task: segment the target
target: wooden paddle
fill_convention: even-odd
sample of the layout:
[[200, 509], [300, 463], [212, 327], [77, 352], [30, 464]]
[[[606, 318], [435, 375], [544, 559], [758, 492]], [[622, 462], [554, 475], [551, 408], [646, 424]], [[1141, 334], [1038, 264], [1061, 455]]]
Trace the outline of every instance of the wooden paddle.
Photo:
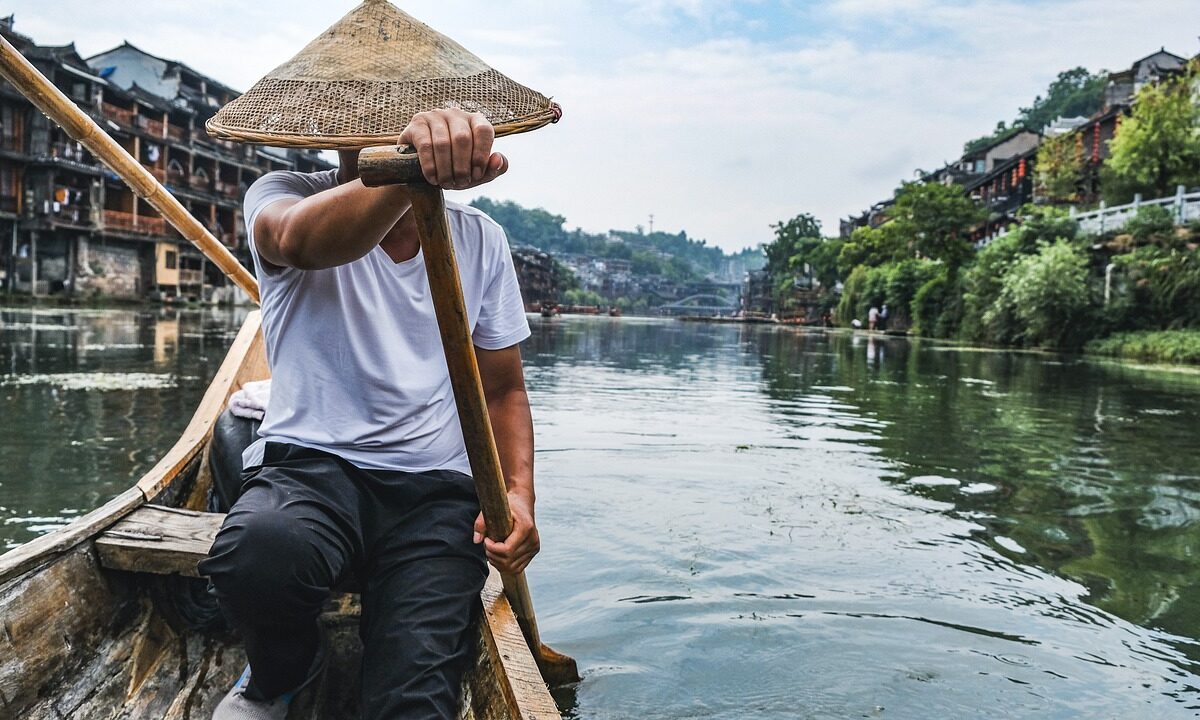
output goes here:
[[257, 281], [218, 240], [186, 210], [178, 200], [146, 169], [44, 76], [5, 39], [0, 36], [0, 74], [39, 109], [121, 178], [136, 194], [157, 210], [168, 223], [190, 241], [255, 302], [259, 303], [259, 291]]
[[[443, 190], [427, 183], [421, 172], [419, 160], [406, 146], [366, 148], [360, 154], [358, 168], [365, 185], [406, 184], [410, 194], [436, 314], [464, 438], [488, 535], [492, 540], [504, 540], [512, 531], [512, 522], [504, 477], [490, 422], [461, 287], [460, 277], [447, 220]], [[580, 681], [577, 666], [573, 659], [541, 643], [526, 577], [523, 573], [502, 575], [504, 588], [543, 676], [550, 686]]]

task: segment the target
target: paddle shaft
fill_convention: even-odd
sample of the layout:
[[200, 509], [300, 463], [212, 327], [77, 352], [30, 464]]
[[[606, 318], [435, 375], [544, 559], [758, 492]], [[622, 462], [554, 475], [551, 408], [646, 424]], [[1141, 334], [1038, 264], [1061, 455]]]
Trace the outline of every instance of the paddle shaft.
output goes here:
[[[505, 480], [489, 417], [461, 287], [459, 272], [447, 220], [443, 194], [440, 188], [426, 184], [423, 180], [408, 185], [438, 323], [465, 444], [488, 536], [500, 542], [509, 536], [513, 527]], [[535, 654], [541, 643], [527, 583], [523, 573], [502, 575], [506, 594]]]
[[135, 193], [158, 211], [162, 217], [191, 242], [255, 302], [259, 303], [259, 290], [256, 280], [212, 234], [197, 221], [157, 179], [44, 76], [5, 39], [0, 36], [0, 74], [41, 111], [61, 127], [122, 179]]

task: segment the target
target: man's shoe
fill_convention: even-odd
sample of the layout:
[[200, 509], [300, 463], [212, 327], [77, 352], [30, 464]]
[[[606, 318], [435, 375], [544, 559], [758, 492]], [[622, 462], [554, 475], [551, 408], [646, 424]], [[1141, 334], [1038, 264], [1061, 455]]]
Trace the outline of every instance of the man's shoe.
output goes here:
[[214, 711], [212, 720], [285, 720], [293, 693], [288, 693], [269, 701], [253, 700], [245, 696], [252, 675], [248, 664], [240, 678], [220, 702]]
[[329, 655], [328, 637], [323, 626], [319, 626], [318, 649], [308, 677], [295, 689], [271, 700], [256, 700], [246, 696], [251, 681], [251, 670], [248, 664], [240, 677], [214, 710], [212, 720], [285, 720], [292, 699], [301, 691], [319, 677], [323, 671]]

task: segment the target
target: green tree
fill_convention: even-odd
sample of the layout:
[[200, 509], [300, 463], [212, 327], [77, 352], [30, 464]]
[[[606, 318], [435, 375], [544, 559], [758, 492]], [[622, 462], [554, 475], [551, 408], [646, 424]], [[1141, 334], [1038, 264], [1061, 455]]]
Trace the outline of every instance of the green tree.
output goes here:
[[908, 253], [908, 249], [903, 241], [894, 231], [890, 222], [877, 228], [861, 227], [854, 230], [849, 238], [841, 244], [837, 261], [839, 277], [847, 278], [855, 268], [862, 266], [872, 267], [903, 258]]
[[766, 268], [770, 277], [781, 278], [791, 272], [792, 258], [799, 252], [802, 241], [821, 239], [821, 223], [810, 213], [800, 213], [789, 220], [776, 223], [769, 226], [774, 230], [775, 239], [763, 247], [766, 258]]
[[1083, 67], [1076, 67], [1059, 73], [1056, 79], [1049, 86], [1045, 97], [1037, 96], [1029, 108], [1021, 108], [1017, 123], [1039, 132], [1058, 117], [1088, 117], [1101, 108], [1103, 103], [1104, 90], [1107, 82], [1107, 73], [1101, 72], [1093, 74]]
[[984, 219], [984, 210], [975, 205], [960, 187], [931, 183], [905, 183], [898, 192], [891, 214], [893, 220], [887, 227], [912, 251], [926, 258], [943, 261], [952, 275], [972, 254], [972, 245], [969, 239], [969, 232]]
[[995, 322], [994, 316], [1000, 313], [1010, 314], [1018, 323], [1016, 340], [1026, 345], [1072, 348], [1081, 344], [1090, 329], [1088, 312], [1092, 305], [1088, 273], [1088, 258], [1084, 251], [1065, 239], [1042, 247], [1037, 255], [1023, 255], [1005, 274], [1002, 288], [996, 305], [985, 313], [985, 322]]
[[1131, 114], [1122, 124], [1119, 131], [1110, 144], [1111, 156], [1106, 160], [1107, 184], [1115, 184], [1124, 196], [1113, 200], [1125, 200], [1134, 192], [1146, 192], [1155, 197], [1163, 197], [1173, 192], [1176, 185], [1200, 183], [1200, 105], [1197, 101], [1195, 86], [1200, 79], [1198, 67], [1194, 62], [1187, 73], [1157, 84], [1144, 85], [1137, 93]]
[[1009, 138], [1019, 133], [1025, 129], [1023, 125], [1015, 123], [1011, 127], [1004, 121], [999, 121], [996, 126], [993, 132], [987, 135], [979, 137], [965, 143], [963, 149], [964, 156], [969, 155], [992, 144]]
[[810, 213], [801, 213], [788, 220], [770, 225], [775, 233], [775, 239], [762, 247], [766, 258], [766, 269], [776, 303], [782, 306], [784, 299], [793, 287], [795, 275], [798, 269], [796, 258], [804, 253], [805, 249], [821, 242], [821, 226], [819, 221]]
[[1078, 187], [1082, 179], [1086, 159], [1077, 142], [1074, 133], [1065, 133], [1058, 136], [1045, 138], [1038, 148], [1036, 163], [1036, 187], [1038, 195], [1054, 203], [1073, 203], [1078, 197]]

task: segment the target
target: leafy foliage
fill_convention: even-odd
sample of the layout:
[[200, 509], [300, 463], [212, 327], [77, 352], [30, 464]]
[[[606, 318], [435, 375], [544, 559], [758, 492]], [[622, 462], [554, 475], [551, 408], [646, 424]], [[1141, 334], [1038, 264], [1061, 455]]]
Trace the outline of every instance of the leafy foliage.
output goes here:
[[947, 321], [942, 318], [949, 316], [946, 308], [952, 289], [948, 276], [945, 272], [940, 272], [923, 283], [914, 295], [911, 307], [913, 332], [919, 335], [939, 337], [948, 337], [952, 329]]
[[920, 256], [944, 262], [952, 274], [972, 255], [972, 245], [968, 239], [970, 230], [984, 219], [984, 210], [974, 204], [961, 187], [930, 183], [905, 183], [898, 192], [892, 212], [893, 221], [887, 226], [898, 240]]
[[1017, 122], [1026, 127], [1039, 131], [1060, 117], [1090, 116], [1101, 108], [1107, 79], [1107, 73], [1101, 72], [1093, 74], [1083, 67], [1076, 67], [1059, 73], [1049, 86], [1045, 97], [1037, 96], [1029, 108], [1021, 108]]
[[1018, 321], [1009, 308], [999, 305], [999, 299], [1004, 287], [1006, 273], [1023, 253], [1021, 240], [1013, 232], [999, 238], [980, 250], [974, 263], [963, 273], [961, 290], [962, 296], [962, 318], [959, 331], [960, 337], [968, 341], [1007, 344], [1015, 342], [1019, 327]]
[[1122, 124], [1119, 131], [1110, 144], [1111, 154], [1106, 163], [1105, 195], [1113, 202], [1127, 202], [1134, 192], [1144, 192], [1150, 197], [1162, 197], [1173, 192], [1176, 185], [1200, 183], [1200, 105], [1197, 101], [1195, 87], [1200, 78], [1200, 66], [1194, 63], [1186, 74], [1155, 84], [1147, 84], [1138, 91], [1131, 114]]
[[1018, 123], [1009, 126], [1003, 121], [999, 121], [996, 126], [993, 132], [988, 135], [979, 137], [965, 143], [963, 149], [963, 155], [970, 155], [984, 148], [1014, 136], [1025, 130], [1024, 126]]
[[1083, 251], [1067, 241], [1061, 240], [1045, 246], [1035, 255], [1022, 255], [1005, 274], [1003, 285], [995, 306], [984, 312], [984, 324], [994, 324], [1001, 312], [1018, 322], [1014, 334], [1016, 342], [1027, 345], [1067, 348], [1077, 346], [1085, 339], [1092, 299], [1089, 287], [1088, 258]]
[[1076, 140], [1074, 133], [1044, 138], [1038, 149], [1036, 161], [1036, 182], [1038, 195], [1052, 202], [1059, 203], [1074, 202], [1078, 197], [1078, 191], [1086, 164], [1085, 155]]
[[1118, 306], [1122, 311], [1124, 327], [1131, 329], [1164, 329], [1200, 326], [1200, 253], [1194, 250], [1180, 249], [1166, 249], [1155, 246], [1145, 246], [1114, 259], [1122, 280], [1119, 290]]
[[848, 240], [844, 241], [839, 250], [837, 265], [840, 276], [847, 278], [853, 269], [860, 266], [872, 267], [900, 259], [906, 251], [903, 242], [891, 229], [891, 225], [885, 225], [878, 228], [862, 227], [855, 229]]
[[1087, 343], [1086, 349], [1089, 353], [1112, 356], [1134, 360], [1180, 363], [1200, 363], [1200, 331], [1192, 330], [1176, 330], [1172, 331], [1149, 331], [1121, 333]]
[[1174, 220], [1170, 212], [1166, 208], [1156, 205], [1150, 205], [1139, 208], [1136, 214], [1125, 223], [1124, 230], [1140, 243], [1145, 243], [1157, 240], [1168, 240], [1173, 235], [1174, 225]]

